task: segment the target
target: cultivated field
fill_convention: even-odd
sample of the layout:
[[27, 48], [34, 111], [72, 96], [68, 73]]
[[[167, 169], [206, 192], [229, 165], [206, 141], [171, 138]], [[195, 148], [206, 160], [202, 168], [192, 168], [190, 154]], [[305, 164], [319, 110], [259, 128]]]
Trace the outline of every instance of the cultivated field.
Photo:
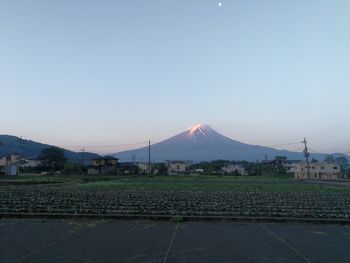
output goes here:
[[252, 217], [322, 219], [350, 219], [350, 187], [318, 185], [298, 181], [288, 178], [249, 177], [245, 178], [224, 176], [220, 177], [202, 176], [144, 177], [140, 176], [128, 177], [112, 177], [54, 176], [48, 177], [32, 176], [0, 180], [0, 213], [33, 213], [76, 214], [136, 215], [157, 216], [176, 216], [183, 217], [187, 216]]

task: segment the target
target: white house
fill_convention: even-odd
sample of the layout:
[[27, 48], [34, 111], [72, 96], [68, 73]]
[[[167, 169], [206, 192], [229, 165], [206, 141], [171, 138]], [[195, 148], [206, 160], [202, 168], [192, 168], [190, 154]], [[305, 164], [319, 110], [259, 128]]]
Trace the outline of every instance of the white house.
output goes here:
[[18, 166], [15, 164], [7, 164], [5, 167], [5, 175], [8, 176], [13, 176], [17, 175], [18, 170]]
[[224, 173], [231, 174], [236, 172], [240, 175], [247, 175], [247, 173], [245, 169], [242, 165], [232, 164], [228, 164], [230, 165], [226, 165], [221, 168], [221, 169]]
[[192, 162], [190, 161], [167, 161], [166, 164], [168, 169], [168, 173], [171, 174], [177, 174], [186, 173], [191, 165], [192, 165]]
[[12, 154], [10, 155], [5, 157], [1, 157], [0, 160], [0, 168], [3, 167], [1, 170], [4, 169], [5, 175], [17, 175], [18, 171], [18, 166], [20, 161], [19, 157], [20, 156], [16, 154]]
[[341, 178], [341, 174], [340, 167], [339, 165], [335, 163], [315, 162], [309, 163], [309, 172], [310, 176], [309, 177], [307, 173], [308, 169], [306, 162], [301, 162], [303, 163], [295, 163], [292, 168], [291, 170], [294, 174], [294, 178], [297, 179], [339, 179]]
[[21, 163], [21, 167], [37, 167], [41, 165], [41, 161], [36, 159], [25, 159], [22, 161], [24, 161], [22, 165]]

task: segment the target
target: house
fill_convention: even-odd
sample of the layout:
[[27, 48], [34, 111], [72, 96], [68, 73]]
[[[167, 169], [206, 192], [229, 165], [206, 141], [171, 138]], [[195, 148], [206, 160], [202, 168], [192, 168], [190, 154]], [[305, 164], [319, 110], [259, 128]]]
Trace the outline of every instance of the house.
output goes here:
[[297, 179], [341, 179], [342, 177], [339, 165], [335, 163], [315, 162], [309, 163], [309, 176], [308, 173], [308, 168], [306, 163], [305, 162], [301, 162], [299, 163], [295, 163], [293, 166], [292, 170], [294, 174], [294, 178]]
[[[159, 162], [161, 163], [152, 163], [151, 166], [151, 174], [156, 175], [163, 174], [163, 175], [167, 173], [167, 167], [165, 163]], [[149, 164], [147, 163], [139, 163], [137, 164], [138, 168], [138, 173], [141, 174], [148, 174], [149, 170]]]
[[166, 162], [168, 173], [169, 174], [183, 174], [187, 172], [189, 168], [192, 164], [192, 162], [190, 161], [168, 161]]
[[138, 165], [132, 162], [125, 162], [123, 163], [119, 163], [117, 169], [117, 173], [120, 174], [137, 174], [138, 172]]
[[17, 175], [18, 171], [18, 165], [14, 164], [7, 164], [5, 167], [5, 176], [13, 176]]
[[[24, 159], [22, 160], [21, 161], [21, 165], [19, 166], [24, 167], [37, 167], [41, 165], [41, 161], [36, 159]], [[23, 160], [23, 164], [22, 162]]]
[[93, 159], [92, 162], [92, 166], [98, 167], [99, 166], [116, 166], [118, 163], [118, 159], [111, 156], [104, 156], [106, 157], [97, 158]]
[[118, 159], [111, 156], [104, 156], [106, 157], [97, 158], [93, 159], [91, 163], [92, 164], [87, 167], [88, 168], [88, 172], [86, 172], [90, 175], [110, 175], [115, 174], [117, 173]]
[[7, 156], [1, 157], [0, 158], [0, 166], [5, 166], [7, 164], [15, 164], [19, 163], [20, 159], [18, 154], [12, 154]]
[[245, 169], [242, 165], [233, 164], [230, 164], [223, 166], [221, 169], [224, 174], [234, 174], [243, 175], [247, 175], [247, 173]]
[[282, 162], [283, 167], [285, 167], [286, 171], [289, 173], [294, 173], [294, 165], [300, 163], [302, 163], [302, 161], [298, 160], [286, 160]]
[[138, 168], [138, 172], [142, 174], [147, 173], [148, 173], [149, 168], [149, 164], [145, 163], [139, 163], [137, 164]]
[[193, 171], [197, 174], [201, 174], [204, 173], [204, 169], [200, 168], [198, 168]]
[[4, 167], [6, 164], [6, 157], [1, 157], [0, 160], [0, 167]]
[[167, 173], [167, 168], [166, 164], [162, 162], [157, 162], [159, 163], [152, 163], [152, 168], [151, 166], [152, 174], [155, 175], [166, 175]]
[[2, 170], [3, 171], [5, 175], [11, 175], [11, 176], [19, 174], [18, 173], [18, 168], [20, 161], [19, 155], [17, 154], [11, 154], [11, 155], [3, 157], [0, 158], [0, 170]]

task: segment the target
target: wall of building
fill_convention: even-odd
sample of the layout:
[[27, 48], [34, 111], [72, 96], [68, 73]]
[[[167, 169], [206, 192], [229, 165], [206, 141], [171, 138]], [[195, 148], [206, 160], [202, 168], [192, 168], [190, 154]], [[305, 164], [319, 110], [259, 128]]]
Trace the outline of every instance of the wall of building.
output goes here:
[[228, 173], [232, 173], [236, 172], [240, 174], [241, 175], [245, 175], [247, 174], [246, 171], [243, 166], [239, 165], [229, 165], [225, 166], [221, 168], [223, 172]]
[[310, 176], [308, 176], [307, 171], [308, 171], [306, 163], [300, 163], [294, 165], [292, 170], [294, 174], [294, 178], [297, 179], [340, 179], [341, 177], [340, 167], [338, 164], [332, 163], [310, 163], [309, 166], [309, 170]]

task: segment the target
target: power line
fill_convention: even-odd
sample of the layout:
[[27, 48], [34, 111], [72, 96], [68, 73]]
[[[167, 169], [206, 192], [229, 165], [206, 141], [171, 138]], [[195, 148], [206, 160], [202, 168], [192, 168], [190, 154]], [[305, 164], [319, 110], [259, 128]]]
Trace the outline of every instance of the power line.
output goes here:
[[319, 151], [313, 149], [309, 147], [308, 146], [309, 151], [310, 151], [317, 154], [326, 154]]
[[68, 148], [72, 149], [77, 148], [75, 149], [88, 148], [98, 148], [115, 147], [132, 146], [145, 145], [149, 143], [147, 142], [142, 142], [138, 143], [123, 144], [107, 145], [90, 145], [86, 146], [78, 145], [73, 145], [57, 146], [63, 148]]
[[[269, 148], [270, 146], [253, 145], [245, 146], [247, 145], [237, 146], [226, 146], [222, 147], [220, 146], [216, 146], [210, 147], [212, 146], [195, 145], [191, 145], [192, 148], [194, 148], [206, 150], [237, 150], [242, 149], [240, 150], [245, 150], [248, 148], [246, 147], [252, 146], [264, 148]], [[163, 146], [166, 146], [167, 148], [176, 147], [183, 145], [187, 145], [185, 144], [181, 144], [165, 143], [160, 144]], [[300, 141], [299, 144], [300, 146]]]
[[[175, 147], [179, 146], [181, 144], [176, 144], [164, 142], [165, 141], [156, 142], [152, 143], [151, 141], [145, 141], [143, 142], [132, 143], [118, 144], [92, 145], [85, 146], [77, 145], [72, 145], [58, 146], [58, 147], [70, 149], [77, 149], [81, 150], [82, 148], [86, 149], [86, 148], [90, 149], [97, 148], [103, 148], [122, 147], [143, 146], [147, 147], [147, 143], [149, 148], [151, 143], [153, 145], [160, 143], [168, 148]], [[192, 148], [194, 148], [206, 150], [220, 150], [224, 151], [237, 150], [243, 150], [247, 149], [247, 146], [242, 143], [242, 146], [227, 146], [223, 147], [217, 146], [212, 147], [208, 146], [196, 145], [192, 145]], [[296, 142], [295, 141], [293, 142], [285, 143], [270, 145], [263, 146], [261, 145], [253, 145], [255, 146], [264, 148], [285, 146], [300, 145], [301, 143], [300, 141]], [[308, 149], [315, 153], [320, 154], [326, 154], [319, 151], [309, 148]], [[350, 152], [350, 151], [339, 152], [345, 154], [349, 154]], [[20, 144], [23, 143], [23, 139], [19, 138], [21, 139], [18, 140]], [[300, 148], [293, 150], [299, 152]], [[304, 141], [301, 142], [304, 143]]]
[[294, 142], [282, 144], [273, 145], [263, 146], [264, 147], [275, 147], [284, 146], [295, 145], [300, 144], [299, 140], [298, 142]]
[[350, 153], [350, 151], [346, 151], [333, 153], [327, 153], [319, 151], [309, 147], [309, 150], [313, 152], [313, 153], [327, 155], [341, 154], [346, 155]]
[[340, 151], [339, 149], [345, 150], [343, 149], [346, 148], [350, 146], [350, 143], [346, 143], [341, 145], [340, 145], [336, 147], [325, 150], [328, 152], [331, 152]]

